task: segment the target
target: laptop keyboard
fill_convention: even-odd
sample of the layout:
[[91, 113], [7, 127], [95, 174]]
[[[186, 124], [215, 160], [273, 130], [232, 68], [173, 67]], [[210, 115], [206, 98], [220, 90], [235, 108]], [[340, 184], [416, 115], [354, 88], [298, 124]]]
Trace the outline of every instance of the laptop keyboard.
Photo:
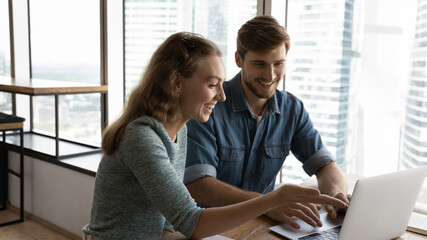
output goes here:
[[298, 238], [298, 240], [336, 240], [338, 239], [341, 228], [341, 226], [338, 226], [321, 232], [314, 233], [310, 235]]

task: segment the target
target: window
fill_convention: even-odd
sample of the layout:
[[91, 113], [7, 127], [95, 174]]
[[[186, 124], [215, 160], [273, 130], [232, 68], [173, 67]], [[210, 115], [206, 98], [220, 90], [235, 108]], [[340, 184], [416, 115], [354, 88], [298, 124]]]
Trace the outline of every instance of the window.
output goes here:
[[160, 43], [164, 41], [169, 35], [179, 31], [185, 31], [198, 33], [211, 40], [217, 44], [223, 53], [223, 60], [226, 70], [228, 80], [235, 75], [239, 71], [234, 61], [234, 54], [236, 47], [236, 38], [238, 28], [246, 21], [256, 15], [257, 7], [257, 0], [237, 0], [233, 1], [219, 0], [125, 0], [125, 66], [126, 81], [125, 79], [126, 96], [128, 96], [133, 87], [137, 84], [148, 61], [152, 54]]
[[[31, 56], [32, 78], [66, 81], [94, 83], [100, 83], [100, 1], [94, 1], [76, 0], [72, 1], [64, 0], [45, 0], [41, 1], [30, 1]], [[78, 94], [74, 95], [59, 95], [59, 130], [61, 138], [73, 139], [90, 143], [100, 143], [101, 135], [101, 115], [100, 106], [101, 102], [99, 94]], [[34, 131], [51, 134], [55, 133], [54, 116], [54, 96], [35, 96], [33, 100], [33, 114]]]
[[[332, 152], [341, 168], [347, 172], [367, 176], [376, 175], [401, 169], [427, 165], [427, 121], [423, 114], [427, 111], [426, 87], [427, 77], [425, 66], [427, 45], [423, 39], [427, 28], [423, 23], [422, 17], [426, 14], [426, 1], [398, 2], [391, 4], [387, 2], [356, 0], [334, 0], [326, 2], [303, 0], [288, 0], [287, 30], [291, 38], [291, 47], [287, 57], [286, 90], [298, 96], [304, 103], [327, 148]], [[291, 166], [285, 164], [283, 181], [300, 181], [305, 174], [301, 171], [300, 162], [291, 159]], [[272, 12], [279, 20], [285, 17], [284, 12]]]
[[[0, 0], [0, 76], [11, 76], [11, 69], [10, 48], [10, 41], [9, 18], [9, 11], [8, 0]], [[11, 94], [8, 93], [0, 92], [0, 112], [12, 113], [12, 107]]]

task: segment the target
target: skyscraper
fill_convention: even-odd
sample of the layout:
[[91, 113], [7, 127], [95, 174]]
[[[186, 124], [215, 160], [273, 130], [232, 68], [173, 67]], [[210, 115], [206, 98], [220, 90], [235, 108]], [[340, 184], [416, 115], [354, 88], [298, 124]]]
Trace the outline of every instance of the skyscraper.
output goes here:
[[420, 166], [427, 165], [427, 73], [426, 69], [427, 55], [427, 43], [426, 39], [427, 33], [427, 24], [425, 24], [427, 17], [427, 0], [419, 0], [418, 3], [415, 32], [412, 55], [411, 56], [411, 65], [410, 78], [406, 103], [406, 111], [404, 124], [402, 128], [402, 132], [400, 158], [400, 166], [404, 168], [410, 168]]
[[0, 76], [6, 75], [6, 65], [5, 54], [4, 52], [0, 50]]
[[[322, 137], [323, 142], [335, 157], [340, 167], [345, 168], [345, 155], [347, 136], [347, 120], [349, 100], [350, 74], [350, 66], [353, 57], [358, 56], [352, 51], [353, 17], [353, 0], [342, 1], [338, 0], [324, 1], [302, 0], [294, 1], [289, 3], [288, 29], [291, 39], [291, 49], [288, 55], [285, 89], [303, 100], [305, 107], [309, 113], [315, 127]], [[292, 167], [288, 167], [292, 173]]]
[[[256, 0], [236, 0], [234, 1], [222, 0], [125, 0], [125, 40], [126, 90], [126, 96], [137, 83], [140, 79], [142, 73], [152, 54], [155, 50], [167, 37], [176, 32], [181, 31], [195, 32], [200, 34], [216, 43], [223, 53], [223, 60], [227, 72], [227, 76], [230, 77], [237, 73], [236, 69], [231, 69], [235, 66], [234, 59], [234, 53], [236, 46], [236, 40], [237, 30], [240, 24], [256, 15]], [[233, 70], [228, 73], [228, 69]]]
[[[155, 49], [171, 34], [178, 31], [180, 23], [185, 23], [187, 19], [178, 18], [180, 9], [179, 0], [168, 0], [164, 1], [154, 0], [144, 1], [125, 1], [125, 62], [126, 68], [125, 72], [126, 76], [126, 95], [137, 84], [140, 79], [142, 72]], [[191, 5], [186, 8], [192, 9]]]

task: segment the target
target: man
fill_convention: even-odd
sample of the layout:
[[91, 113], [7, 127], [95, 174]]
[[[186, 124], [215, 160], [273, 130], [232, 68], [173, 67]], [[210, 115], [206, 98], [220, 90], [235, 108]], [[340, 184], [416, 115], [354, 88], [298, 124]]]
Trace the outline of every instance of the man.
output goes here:
[[[188, 142], [187, 163], [184, 181], [191, 194], [200, 204], [212, 207], [227, 205], [253, 198], [274, 189], [276, 176], [290, 150], [303, 164], [304, 170], [310, 175], [316, 175], [321, 192], [341, 199], [348, 203], [346, 183], [330, 152], [323, 145], [319, 133], [315, 130], [302, 102], [290, 93], [277, 91], [277, 87], [285, 75], [286, 55], [290, 47], [290, 39], [284, 28], [272, 16], [258, 16], [243, 24], [238, 33], [235, 60], [241, 71], [230, 81], [225, 82], [223, 86], [226, 96], [226, 101], [217, 103], [208, 122], [202, 123], [195, 121], [188, 122]], [[300, 228], [290, 217], [295, 216], [314, 226], [322, 226], [319, 216], [318, 207], [312, 204], [302, 204], [296, 203], [271, 210], [266, 215], [274, 220], [286, 223], [295, 228]], [[331, 217], [335, 219], [337, 210], [331, 206], [325, 207]]]

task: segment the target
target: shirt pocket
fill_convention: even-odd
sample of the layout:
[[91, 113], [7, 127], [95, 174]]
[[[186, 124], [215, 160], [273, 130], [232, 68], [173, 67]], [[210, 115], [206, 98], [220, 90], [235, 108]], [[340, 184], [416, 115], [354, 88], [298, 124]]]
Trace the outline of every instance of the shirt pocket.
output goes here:
[[280, 170], [286, 157], [290, 154], [290, 145], [286, 144], [281, 145], [264, 145], [265, 154], [263, 158], [261, 178], [262, 185], [262, 192], [264, 193], [272, 191], [274, 187], [276, 176]]
[[265, 148], [265, 153], [268, 158], [276, 159], [279, 158], [284, 158], [288, 156], [289, 154], [290, 149], [289, 145], [285, 144], [283, 145], [266, 145]]
[[219, 152], [219, 162], [217, 170], [217, 179], [218, 179], [231, 185], [242, 187], [238, 185], [242, 182], [243, 171], [243, 167], [245, 152], [245, 148], [233, 147], [220, 147]]
[[238, 148], [224, 147], [220, 147], [219, 155], [219, 159], [222, 161], [238, 162], [243, 160], [244, 158], [245, 151], [244, 148]]

